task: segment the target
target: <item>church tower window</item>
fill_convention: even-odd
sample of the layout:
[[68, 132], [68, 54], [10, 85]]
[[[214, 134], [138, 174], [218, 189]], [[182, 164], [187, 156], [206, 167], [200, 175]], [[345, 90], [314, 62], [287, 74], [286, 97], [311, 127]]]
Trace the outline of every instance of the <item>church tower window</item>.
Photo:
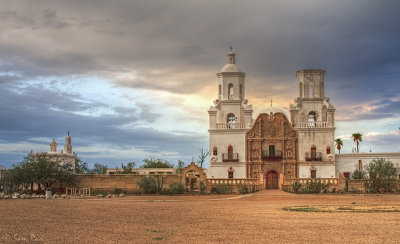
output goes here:
[[235, 119], [236, 121], [236, 119], [234, 114], [230, 113], [229, 115], [228, 113], [227, 120], [227, 128], [230, 129], [234, 129]]
[[233, 85], [231, 82], [228, 86], [228, 100], [232, 100], [233, 99], [233, 95], [234, 91], [233, 90]]
[[316, 126], [316, 122], [317, 118], [315, 117], [317, 117], [315, 112], [314, 111], [310, 111], [312, 112], [309, 112], [308, 116], [308, 120], [307, 120], [309, 128], [310, 127], [314, 127]]

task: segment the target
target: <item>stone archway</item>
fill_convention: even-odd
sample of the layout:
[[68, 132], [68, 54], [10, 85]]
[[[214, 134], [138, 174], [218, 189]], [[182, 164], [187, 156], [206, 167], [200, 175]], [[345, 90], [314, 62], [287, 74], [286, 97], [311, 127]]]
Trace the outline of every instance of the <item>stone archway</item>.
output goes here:
[[271, 170], [267, 172], [265, 177], [266, 185], [266, 189], [279, 189], [279, 174], [275, 171]]

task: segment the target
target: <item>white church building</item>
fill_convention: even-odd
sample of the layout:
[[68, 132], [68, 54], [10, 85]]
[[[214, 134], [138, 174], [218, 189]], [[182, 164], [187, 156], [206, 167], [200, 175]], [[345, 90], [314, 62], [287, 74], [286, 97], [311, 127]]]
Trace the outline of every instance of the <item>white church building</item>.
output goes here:
[[[335, 109], [329, 98], [325, 96], [324, 83], [325, 70], [301, 70], [296, 72], [298, 92], [298, 96], [290, 106], [289, 113], [277, 107], [265, 107], [256, 114], [246, 98], [246, 74], [237, 66], [235, 53], [231, 50], [227, 55], [227, 63], [217, 75], [218, 95], [209, 109], [209, 139], [210, 165], [206, 172], [208, 178], [264, 178], [268, 188], [278, 188], [278, 179], [287, 178], [337, 178], [340, 173], [348, 176], [356, 169], [365, 169], [370, 161], [376, 158], [390, 159], [395, 165], [400, 165], [400, 153], [335, 154]], [[285, 115], [290, 113], [290, 119]]]

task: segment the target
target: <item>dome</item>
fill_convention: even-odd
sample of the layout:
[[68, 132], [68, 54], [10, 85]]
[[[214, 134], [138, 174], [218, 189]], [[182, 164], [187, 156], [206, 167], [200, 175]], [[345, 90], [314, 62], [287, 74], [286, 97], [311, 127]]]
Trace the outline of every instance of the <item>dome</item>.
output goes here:
[[222, 72], [242, 72], [236, 64], [230, 63], [226, 65], [225, 65], [221, 71]]
[[288, 112], [285, 110], [279, 107], [263, 107], [263, 108], [259, 110], [256, 114], [257, 114], [257, 118], [258, 116], [259, 115], [264, 113], [266, 114], [270, 114], [272, 112], [273, 114], [278, 113], [283, 113], [287, 119], [288, 117]]

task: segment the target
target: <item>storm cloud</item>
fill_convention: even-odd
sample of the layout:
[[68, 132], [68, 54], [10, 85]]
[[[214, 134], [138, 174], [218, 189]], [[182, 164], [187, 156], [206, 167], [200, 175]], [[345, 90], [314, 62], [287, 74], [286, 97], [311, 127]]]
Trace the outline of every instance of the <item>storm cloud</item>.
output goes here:
[[[354, 121], [375, 120], [377, 125], [384, 118], [399, 118], [400, 70], [400, 30], [399, 1], [249, 1], [147, 1], [78, 1], [0, 1], [0, 109], [1, 143], [28, 143], [30, 138], [63, 137], [67, 128], [72, 131], [78, 148], [101, 143], [121, 149], [133, 147], [154, 152], [166, 151], [183, 158], [191, 158], [200, 147], [207, 147], [207, 129], [199, 123], [207, 123], [207, 107], [216, 96], [216, 73], [224, 66], [228, 47], [233, 44], [238, 64], [247, 74], [246, 92], [250, 103], [261, 106], [270, 98], [285, 108], [297, 96], [295, 70], [317, 68], [326, 70], [325, 89], [337, 111], [336, 121]], [[101, 88], [94, 83], [89, 87], [79, 80], [96, 79], [108, 82], [109, 88]], [[11, 161], [0, 153], [0, 157], [9, 165]], [[186, 121], [185, 129], [176, 121]], [[114, 100], [125, 95], [125, 100]]]

